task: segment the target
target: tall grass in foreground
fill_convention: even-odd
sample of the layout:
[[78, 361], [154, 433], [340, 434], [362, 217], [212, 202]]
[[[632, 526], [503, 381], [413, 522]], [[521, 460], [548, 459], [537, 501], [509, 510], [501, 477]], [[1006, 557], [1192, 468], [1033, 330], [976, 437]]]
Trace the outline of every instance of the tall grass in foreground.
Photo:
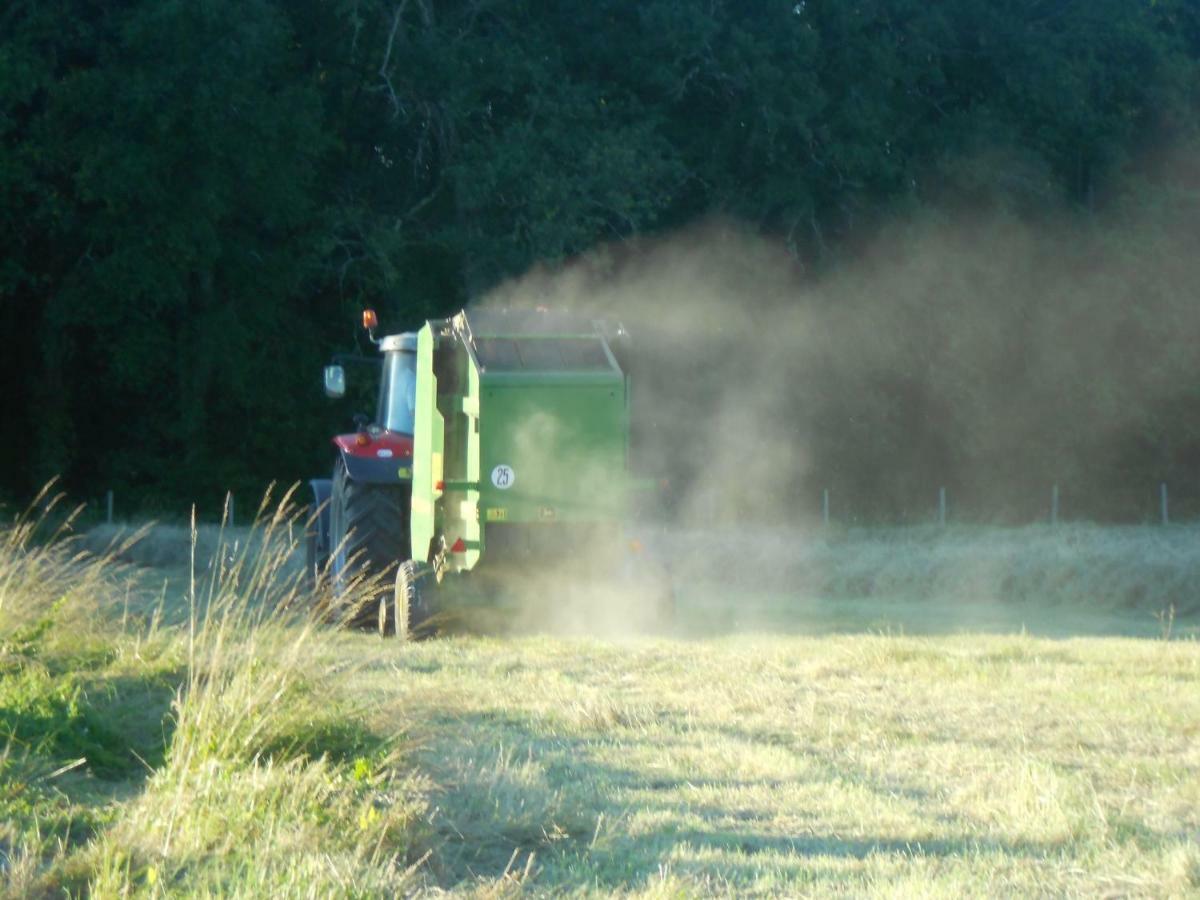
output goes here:
[[159, 608], [147, 617], [128, 616], [130, 595], [144, 589], [134, 571], [116, 561], [140, 535], [116, 542], [100, 555], [85, 552], [70, 535], [71, 516], [56, 530], [48, 528], [55, 501], [43, 496], [40, 515], [26, 514], [0, 532], [0, 864], [10, 896], [83, 890], [101, 896], [147, 893], [290, 895], [384, 894], [402, 890], [412, 877], [423, 805], [421, 788], [395, 765], [395, 747], [371, 732], [350, 698], [338, 695], [313, 661], [311, 602], [293, 558], [296, 517], [287, 495], [275, 506], [265, 499], [250, 540], [220, 541], [214, 564], [199, 572], [193, 552], [186, 591], [163, 599], [187, 608], [167, 626]]

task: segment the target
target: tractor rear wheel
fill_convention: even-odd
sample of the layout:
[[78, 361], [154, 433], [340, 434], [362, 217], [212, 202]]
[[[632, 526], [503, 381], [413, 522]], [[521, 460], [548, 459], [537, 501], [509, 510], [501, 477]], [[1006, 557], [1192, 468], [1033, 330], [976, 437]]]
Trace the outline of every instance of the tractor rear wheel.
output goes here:
[[334, 559], [331, 567], [335, 590], [341, 594], [352, 579], [375, 578], [377, 586], [369, 602], [361, 605], [348, 617], [348, 624], [368, 628], [377, 623], [382, 630], [388, 630], [386, 610], [380, 608], [389, 600], [386, 587], [397, 564], [409, 558], [409, 507], [411, 496], [408, 485], [384, 485], [359, 482], [351, 479], [344, 463], [340, 459], [334, 468], [331, 498], [331, 525], [330, 544]]

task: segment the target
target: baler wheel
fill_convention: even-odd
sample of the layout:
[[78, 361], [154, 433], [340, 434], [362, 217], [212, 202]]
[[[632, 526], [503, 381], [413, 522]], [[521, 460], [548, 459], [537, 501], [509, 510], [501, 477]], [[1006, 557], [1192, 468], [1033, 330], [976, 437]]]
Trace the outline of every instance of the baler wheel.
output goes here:
[[405, 641], [410, 639], [413, 611], [421, 608], [422, 604], [420, 574], [416, 563], [410, 560], [400, 564], [397, 572], [392, 609], [393, 615], [393, 632], [398, 640]]
[[[331, 552], [336, 552], [336, 557], [331, 567], [336, 589], [357, 575], [389, 577], [394, 566], [409, 556], [409, 523], [408, 506], [411, 498], [405, 487], [358, 482], [350, 478], [343, 461], [339, 460], [334, 469], [331, 499]], [[361, 609], [350, 621], [351, 625], [371, 627], [371, 612], [375, 612], [381, 630], [388, 628], [386, 612], [373, 603], [369, 607]], [[388, 602], [384, 592], [378, 599], [380, 606]]]

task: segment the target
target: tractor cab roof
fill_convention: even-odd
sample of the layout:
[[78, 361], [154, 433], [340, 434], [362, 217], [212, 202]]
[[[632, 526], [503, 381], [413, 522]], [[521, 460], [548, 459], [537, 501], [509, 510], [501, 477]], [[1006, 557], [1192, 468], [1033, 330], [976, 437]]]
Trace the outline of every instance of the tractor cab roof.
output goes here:
[[397, 351], [404, 352], [411, 352], [415, 353], [417, 349], [417, 334], [414, 332], [395, 334], [386, 336], [379, 341], [379, 348], [381, 352]]

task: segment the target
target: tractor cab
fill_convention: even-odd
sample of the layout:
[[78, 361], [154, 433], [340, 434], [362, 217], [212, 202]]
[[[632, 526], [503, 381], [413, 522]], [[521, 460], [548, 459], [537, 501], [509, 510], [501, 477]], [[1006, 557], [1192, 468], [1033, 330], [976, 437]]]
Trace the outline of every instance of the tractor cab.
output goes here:
[[339, 453], [338, 464], [353, 481], [369, 484], [393, 484], [410, 481], [415, 411], [417, 334], [413, 333], [395, 334], [376, 340], [371, 330], [372, 340], [379, 348], [383, 358], [344, 354], [334, 356], [334, 364], [326, 367], [324, 374], [325, 394], [335, 400], [346, 395], [345, 363], [368, 365], [378, 373], [379, 383], [374, 419], [370, 420], [364, 415], [356, 416], [357, 432], [336, 435], [332, 440]]
[[416, 361], [417, 333], [400, 333], [376, 339], [373, 333], [379, 322], [374, 311], [369, 309], [363, 312], [363, 327], [382, 355], [382, 366], [378, 357], [355, 354], [335, 354], [331, 364], [324, 369], [324, 391], [331, 399], [340, 399], [346, 395], [346, 363], [380, 369], [379, 391], [374, 423], [360, 423], [360, 433], [364, 428], [373, 433], [384, 431], [411, 436], [413, 432], [416, 386]]
[[375, 423], [378, 427], [396, 434], [412, 435], [415, 416], [416, 384], [416, 361], [417, 339], [415, 334], [408, 333], [384, 337], [379, 345], [383, 358], [379, 395]]
[[346, 366], [370, 368], [379, 383], [374, 419], [356, 415], [357, 431], [333, 436], [336, 458], [330, 478], [311, 479], [313, 517], [307, 533], [307, 568], [315, 577], [325, 569], [336, 584], [345, 584], [364, 573], [377, 570], [384, 573], [409, 556], [409, 534], [416, 386], [417, 334], [404, 332], [375, 339], [376, 318], [372, 310], [364, 312], [363, 325], [382, 357], [339, 353], [324, 370], [325, 395], [335, 399], [346, 396]]

